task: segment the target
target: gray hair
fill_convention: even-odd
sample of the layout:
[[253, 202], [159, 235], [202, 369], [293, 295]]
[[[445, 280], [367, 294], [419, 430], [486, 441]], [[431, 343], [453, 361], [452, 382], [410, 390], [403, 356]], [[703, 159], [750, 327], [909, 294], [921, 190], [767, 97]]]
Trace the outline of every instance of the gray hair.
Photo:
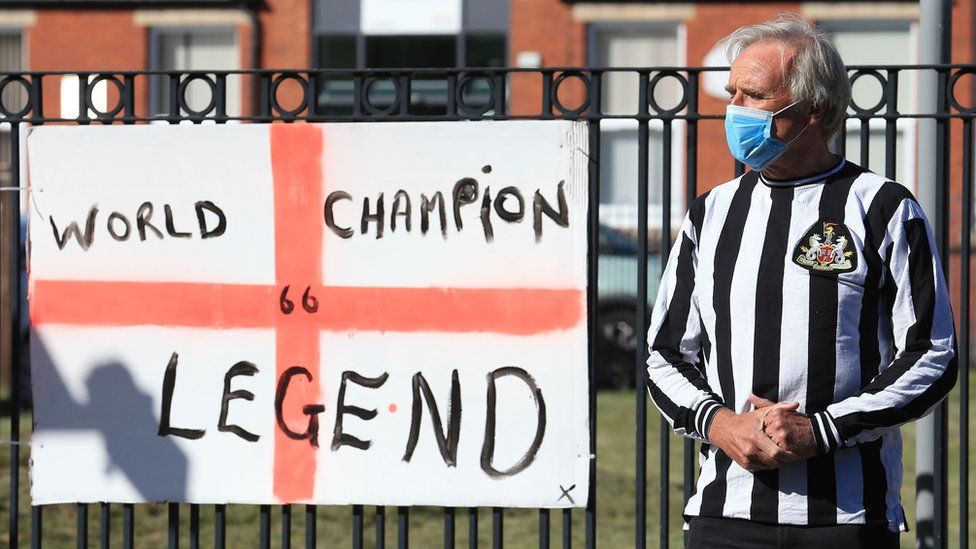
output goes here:
[[795, 47], [795, 54], [787, 66], [784, 52], [784, 83], [790, 90], [793, 101], [807, 102], [812, 105], [826, 105], [822, 126], [822, 133], [828, 140], [841, 129], [851, 98], [851, 86], [844, 63], [828, 35], [816, 29], [801, 15], [789, 13], [780, 15], [777, 19], [738, 28], [724, 39], [726, 54], [730, 63], [746, 48], [755, 43], [772, 41]]

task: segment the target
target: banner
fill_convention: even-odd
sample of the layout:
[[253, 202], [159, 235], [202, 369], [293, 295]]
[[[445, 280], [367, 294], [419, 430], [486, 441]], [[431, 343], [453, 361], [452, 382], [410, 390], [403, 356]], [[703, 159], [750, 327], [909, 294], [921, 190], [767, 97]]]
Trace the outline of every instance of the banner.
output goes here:
[[29, 291], [34, 419], [31, 478], [32, 503], [97, 502], [285, 503], [553, 507], [585, 506], [588, 489], [587, 262], [587, 134], [582, 121], [37, 127], [27, 137], [30, 186]]

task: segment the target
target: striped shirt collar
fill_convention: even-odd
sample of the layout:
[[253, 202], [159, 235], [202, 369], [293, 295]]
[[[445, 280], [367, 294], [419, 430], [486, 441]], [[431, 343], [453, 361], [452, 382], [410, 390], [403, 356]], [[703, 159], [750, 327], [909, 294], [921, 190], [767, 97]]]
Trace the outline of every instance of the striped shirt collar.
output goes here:
[[837, 173], [845, 167], [847, 161], [842, 156], [839, 163], [827, 171], [801, 178], [796, 179], [782, 180], [769, 179], [760, 172], [759, 177], [764, 184], [771, 187], [789, 187], [802, 185], [823, 180]]

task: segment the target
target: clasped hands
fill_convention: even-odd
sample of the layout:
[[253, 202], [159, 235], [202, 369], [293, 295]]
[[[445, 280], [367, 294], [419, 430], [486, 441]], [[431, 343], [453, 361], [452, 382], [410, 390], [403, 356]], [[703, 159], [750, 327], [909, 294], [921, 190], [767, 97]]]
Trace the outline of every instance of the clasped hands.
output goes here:
[[800, 403], [794, 402], [776, 403], [750, 394], [749, 401], [756, 408], [749, 413], [738, 414], [724, 407], [715, 414], [709, 429], [709, 440], [742, 467], [750, 471], [775, 469], [795, 460], [813, 457], [816, 453], [816, 444], [810, 419], [797, 411]]

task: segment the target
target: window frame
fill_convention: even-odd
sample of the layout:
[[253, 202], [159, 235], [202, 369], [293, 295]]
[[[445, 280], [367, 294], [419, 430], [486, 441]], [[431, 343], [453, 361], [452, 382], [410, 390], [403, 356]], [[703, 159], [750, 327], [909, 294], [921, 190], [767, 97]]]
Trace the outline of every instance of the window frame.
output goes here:
[[[427, 37], [434, 36], [454, 37], [455, 55], [455, 62], [453, 67], [437, 67], [443, 70], [463, 70], [469, 68], [479, 68], [466, 66], [466, 43], [469, 36], [489, 35], [501, 37], [503, 42], [503, 59], [508, 60], [510, 48], [508, 33], [485, 31], [467, 31], [463, 29], [457, 35], [447, 34], [398, 34], [370, 35], [359, 31], [355, 33], [345, 32], [320, 32], [312, 34], [313, 66], [317, 69], [329, 70], [321, 66], [321, 57], [319, 51], [319, 40], [323, 37], [344, 37], [353, 39], [355, 47], [355, 66], [351, 68], [335, 68], [340, 71], [347, 70], [351, 71], [372, 68], [392, 68], [390, 67], [369, 67], [366, 62], [367, 53], [366, 42], [367, 38], [375, 36], [407, 38], [423, 36]], [[421, 92], [424, 97], [420, 104], [429, 107], [446, 108], [449, 99], [444, 95], [436, 93], [428, 94]], [[351, 108], [354, 100], [350, 95], [348, 102], [344, 100], [332, 104], [346, 108]], [[427, 68], [425, 67], [409, 67], [413, 68]], [[409, 101], [414, 106], [414, 100]], [[321, 89], [315, 92], [322, 93]]]
[[[218, 24], [216, 25], [176, 25], [154, 26], [148, 28], [148, 65], [150, 71], [158, 71], [167, 70], [161, 68], [162, 54], [162, 38], [167, 35], [178, 34], [185, 34], [197, 32], [227, 32], [232, 36], [234, 48], [239, 58], [241, 54], [240, 47], [240, 39], [237, 26]], [[161, 75], [152, 74], [150, 78], [148, 101], [151, 116], [163, 116], [167, 115], [165, 107], [159, 104], [162, 98], [159, 90]], [[243, 88], [242, 91], [242, 103], [240, 107], [243, 113]]]
[[[15, 36], [19, 37], [20, 49], [20, 71], [26, 71], [28, 66], [28, 61], [27, 56], [28, 52], [27, 41], [27, 34], [24, 28], [13, 26], [0, 26], [0, 36]], [[10, 132], [10, 124], [0, 122], [0, 132]]]
[[[370, 36], [398, 36], [402, 37], [421, 36], [441, 36], [454, 37], [455, 62], [453, 67], [440, 67], [444, 70], [461, 70], [477, 68], [467, 66], [467, 40], [469, 36], [486, 35], [501, 36], [503, 43], [503, 66], [507, 66], [511, 50], [511, 32], [510, 25], [492, 30], [469, 25], [467, 20], [468, 6], [476, 0], [459, 0], [461, 12], [461, 24], [457, 33], [400, 33], [369, 34], [363, 32], [361, 21], [354, 30], [346, 28], [342, 30], [320, 30], [316, 29], [317, 11], [320, 7], [320, 0], [311, 0], [311, 15], [309, 19], [309, 57], [315, 70], [330, 70], [322, 65], [319, 43], [321, 37], [343, 37], [352, 38], [354, 46], [355, 62], [353, 67], [334, 68], [340, 72], [344, 70], [353, 71], [374, 68], [382, 69], [391, 67], [368, 67], [367, 62], [366, 38]], [[432, 94], [419, 103], [427, 107], [446, 108], [448, 101], [444, 95]], [[331, 105], [345, 109], [351, 109], [355, 98], [349, 97], [348, 102], [344, 100], [332, 102]], [[322, 88], [315, 90], [316, 95], [322, 93]], [[415, 104], [411, 99], [409, 108]]]
[[[455, 40], [455, 65], [447, 68], [462, 69], [470, 68], [466, 65], [467, 52], [466, 43], [467, 37], [473, 35], [495, 35], [504, 37], [504, 58], [508, 60], [510, 52], [509, 33], [505, 32], [473, 31], [468, 31], [463, 28], [456, 34], [440, 34], [436, 33], [420, 34], [398, 34], [368, 35], [359, 30], [355, 32], [313, 32], [311, 43], [311, 56], [313, 67], [317, 69], [322, 69], [318, 43], [320, 37], [334, 36], [339, 37], [352, 37], [355, 45], [355, 66], [348, 70], [361, 70], [373, 67], [367, 67], [366, 60], [366, 39], [370, 36], [399, 37], [430, 36], [453, 36]], [[426, 68], [424, 67], [410, 67], [414, 68]], [[376, 68], [388, 68], [386, 67], [375, 67]]]
[[[588, 23], [586, 31], [586, 59], [589, 66], [598, 66], [600, 57], [599, 44], [600, 33], [611, 31], [658, 31], [663, 30], [674, 31], [676, 43], [676, 61], [674, 66], [680, 67], [687, 66], [688, 44], [686, 23], [681, 20], [655, 20], [651, 21], [602, 21]], [[679, 145], [685, 141], [688, 121], [677, 119], [672, 122], [671, 159], [671, 227], [680, 222], [684, 214], [686, 202], [684, 181], [687, 161], [684, 148]], [[633, 220], [627, 210], [631, 208], [630, 204], [600, 202], [601, 223], [606, 223], [615, 228], [620, 228], [626, 225], [636, 226], [637, 205], [633, 204]], [[604, 119], [599, 122], [601, 134], [606, 131], [636, 131], [639, 125], [634, 117], [624, 119]], [[660, 230], [663, 204], [658, 201], [651, 201], [649, 196], [648, 213], [648, 227], [653, 230]], [[648, 122], [649, 131], [660, 135], [663, 143], [663, 120], [651, 118]], [[656, 175], [649, 172], [648, 176], [650, 185]], [[687, 114], [687, 106], [679, 112]], [[649, 137], [649, 147], [653, 138]]]
[[[366, 69], [366, 50], [365, 39], [369, 35], [363, 32], [360, 25], [354, 32], [345, 31], [341, 32], [322, 32], [315, 29], [316, 11], [319, 1], [311, 0], [310, 33], [309, 55], [313, 68], [319, 69], [321, 60], [319, 55], [318, 40], [319, 36], [351, 36], [354, 40], [356, 56], [355, 66], [350, 70], [359, 70]], [[458, 33], [431, 33], [421, 34], [417, 33], [397, 35], [391, 34], [382, 36], [405, 36], [428, 35], [455, 36], [455, 69], [467, 69], [466, 40], [467, 35], [483, 35], [492, 34], [504, 36], [504, 58], [508, 60], [511, 52], [510, 45], [510, 26], [501, 31], [493, 31], [470, 29], [465, 25], [465, 15], [467, 11], [467, 3], [476, 0], [458, 0], [461, 4], [461, 25]]]

